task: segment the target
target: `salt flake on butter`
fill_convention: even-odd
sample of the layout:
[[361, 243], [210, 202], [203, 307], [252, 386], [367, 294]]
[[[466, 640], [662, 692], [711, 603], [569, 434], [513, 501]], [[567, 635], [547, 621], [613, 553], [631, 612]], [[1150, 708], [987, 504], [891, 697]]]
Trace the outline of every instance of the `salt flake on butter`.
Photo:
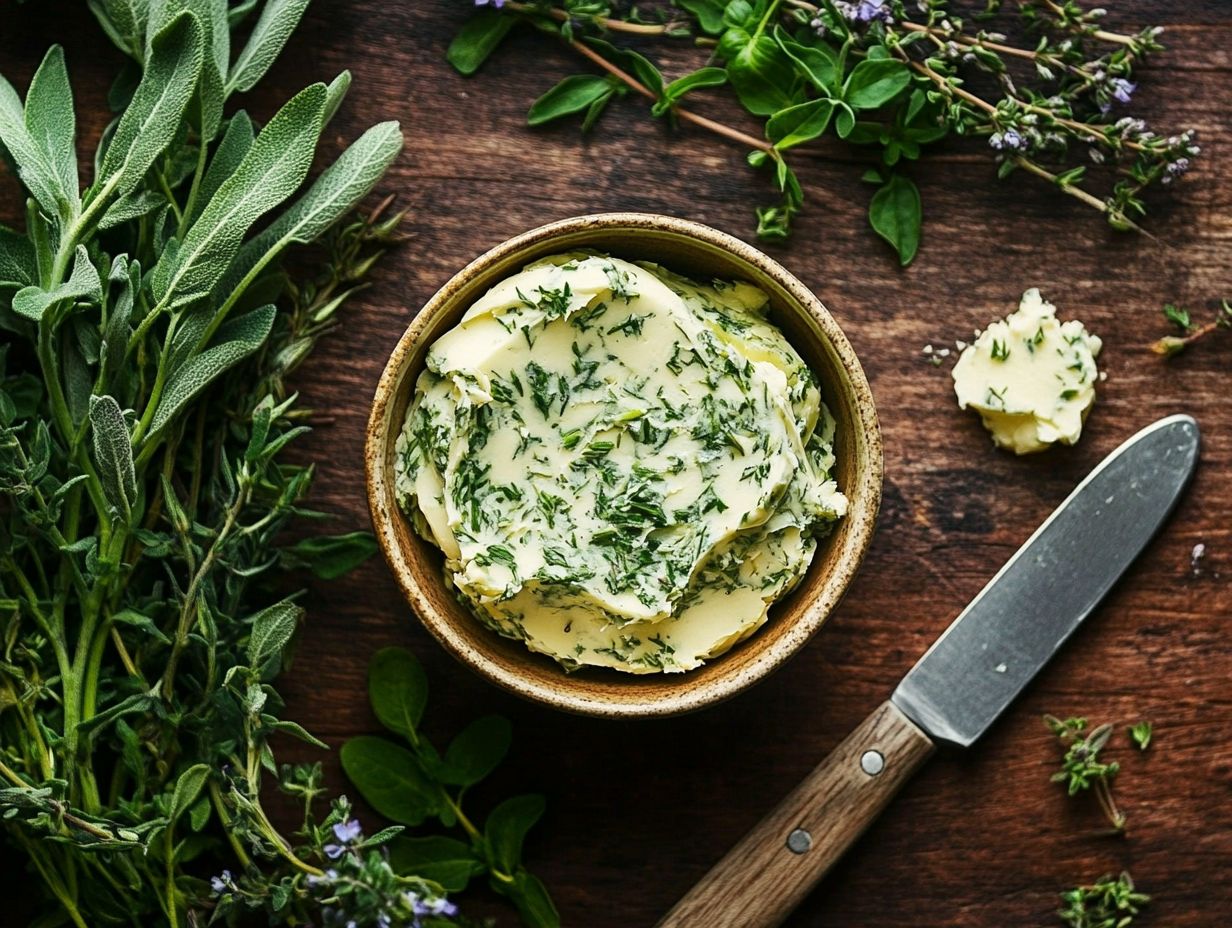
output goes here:
[[1095, 385], [1099, 378], [1095, 360], [1103, 344], [1076, 319], [1061, 323], [1056, 317], [1056, 307], [1042, 298], [1038, 288], [1025, 291], [1017, 311], [1005, 319], [991, 323], [962, 353], [952, 372], [959, 407], [976, 409], [997, 446], [1023, 455], [1044, 450], [1056, 443], [1071, 445], [1078, 441], [1085, 419], [1095, 399]]

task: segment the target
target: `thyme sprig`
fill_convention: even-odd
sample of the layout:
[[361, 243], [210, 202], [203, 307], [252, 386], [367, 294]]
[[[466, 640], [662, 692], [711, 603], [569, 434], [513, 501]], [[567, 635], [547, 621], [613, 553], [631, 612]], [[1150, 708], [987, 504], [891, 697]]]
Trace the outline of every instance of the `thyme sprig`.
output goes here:
[[1061, 894], [1063, 906], [1057, 914], [1069, 928], [1129, 928], [1143, 907], [1150, 903], [1150, 896], [1138, 891], [1129, 872], [1123, 872], [1115, 877], [1108, 875], [1091, 884], [1078, 886]]
[[1217, 311], [1215, 318], [1206, 323], [1194, 323], [1190, 310], [1175, 304], [1165, 304], [1162, 311], [1165, 320], [1172, 324], [1183, 333], [1178, 336], [1174, 335], [1162, 337], [1151, 345], [1152, 351], [1165, 357], [1170, 357], [1180, 353], [1196, 342], [1209, 336], [1221, 329], [1232, 329], [1232, 302], [1223, 299]]
[[1102, 811], [1115, 832], [1123, 832], [1127, 820], [1116, 804], [1112, 789], [1112, 781], [1120, 770], [1118, 762], [1103, 762], [1099, 755], [1116, 729], [1110, 724], [1102, 724], [1087, 732], [1087, 720], [1078, 716], [1061, 720], [1046, 714], [1043, 720], [1066, 748], [1060, 770], [1052, 775], [1052, 781], [1064, 784], [1070, 797], [1089, 790], [1094, 792]]
[[[674, 5], [630, 6], [618, 0], [495, 0], [463, 26], [447, 55], [461, 73], [472, 75], [519, 21], [553, 34], [603, 73], [569, 75], [532, 104], [527, 121], [533, 126], [581, 113], [583, 131], [591, 129], [611, 102], [631, 92], [651, 100], [651, 115], [682, 120], [749, 149], [749, 164], [770, 171], [782, 200], [757, 210], [759, 236], [785, 238], [805, 196], [786, 154], [819, 154], [809, 143], [831, 138], [870, 151], [877, 163], [864, 177], [878, 186], [870, 202], [869, 222], [908, 265], [918, 249], [922, 211], [919, 192], [904, 170], [929, 145], [951, 135], [983, 139], [1002, 179], [1019, 170], [1041, 179], [1101, 213], [1116, 230], [1135, 230], [1147, 210], [1141, 195], [1152, 185], [1169, 185], [1186, 172], [1199, 152], [1192, 132], [1161, 135], [1125, 112], [1136, 90], [1135, 68], [1160, 47], [1161, 28], [1152, 27], [1130, 34], [1104, 29], [1104, 10], [1084, 8], [1072, 0], [1015, 0], [1019, 21], [1032, 38], [1018, 45], [985, 25], [1003, 6], [996, 0], [961, 14], [946, 0], [858, 0], [675, 0]], [[762, 121], [762, 138], [683, 102], [698, 91], [728, 86], [746, 113]], [[671, 81], [638, 49], [654, 42], [676, 42], [690, 36], [710, 57]]]

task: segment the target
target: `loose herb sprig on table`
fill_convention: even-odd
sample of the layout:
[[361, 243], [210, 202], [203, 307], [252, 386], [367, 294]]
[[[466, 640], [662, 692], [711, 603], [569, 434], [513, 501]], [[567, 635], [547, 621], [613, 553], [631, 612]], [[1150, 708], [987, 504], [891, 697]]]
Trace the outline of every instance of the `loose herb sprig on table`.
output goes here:
[[544, 797], [532, 794], [513, 797], [494, 807], [481, 827], [461, 809], [466, 792], [493, 772], [508, 752], [512, 733], [509, 721], [496, 715], [477, 719], [454, 737], [442, 756], [420, 729], [428, 693], [428, 683], [422, 667], [409, 651], [391, 647], [375, 654], [369, 669], [369, 694], [374, 713], [383, 726], [401, 738], [405, 745], [383, 737], [363, 736], [346, 741], [341, 752], [342, 767], [365, 800], [390, 821], [414, 828], [433, 818], [446, 828], [459, 830], [466, 840], [442, 835], [394, 837], [389, 846], [391, 861], [398, 872], [427, 879], [451, 892], [464, 890], [472, 878], [486, 874], [492, 890], [511, 899], [527, 928], [558, 928], [560, 919], [544, 885], [522, 865], [522, 846], [527, 832], [544, 813]]
[[[1168, 185], [1187, 171], [1199, 151], [1191, 131], [1161, 135], [1124, 111], [1137, 88], [1134, 69], [1149, 54], [1160, 49], [1158, 27], [1126, 35], [1101, 28], [1102, 9], [1085, 10], [1073, 0], [1018, 0], [1014, 3], [1031, 38], [1019, 45], [983, 26], [1003, 5], [994, 0], [959, 13], [945, 0], [675, 0], [675, 5], [633, 5], [615, 0], [473, 0], [482, 9], [465, 24], [449, 48], [448, 59], [462, 74], [473, 74], [519, 21], [553, 34], [602, 72], [568, 76], [532, 104], [527, 121], [534, 125], [581, 113], [584, 132], [594, 127], [609, 102], [632, 92], [651, 100], [651, 115], [686, 121], [747, 148], [751, 166], [770, 170], [782, 201], [757, 210], [758, 236], [783, 239], [805, 196], [786, 154], [826, 135], [869, 150], [879, 163], [863, 176], [878, 185], [868, 207], [872, 228], [895, 248], [904, 266], [914, 258], [919, 242], [922, 211], [920, 193], [903, 168], [928, 146], [951, 134], [983, 139], [1002, 179], [1017, 171], [1035, 176], [1100, 212], [1115, 229], [1134, 229], [1146, 210], [1141, 194], [1155, 184]], [[677, 41], [690, 36], [709, 52], [698, 68], [669, 81], [649, 59], [625, 42]], [[746, 113], [764, 121], [762, 139], [683, 104], [695, 91], [728, 85]]]
[[1057, 913], [1069, 928], [1128, 928], [1143, 907], [1150, 903], [1150, 896], [1137, 891], [1129, 872], [1122, 872], [1118, 877], [1104, 876], [1092, 884], [1080, 886], [1061, 894], [1063, 908]]
[[[24, 97], [0, 78], [0, 149], [28, 195], [23, 232], [0, 227], [0, 808], [4, 838], [23, 854], [47, 899], [41, 924], [171, 926], [235, 920], [243, 909], [259, 909], [270, 923], [303, 923], [312, 915], [364, 918], [373, 908], [330, 876], [333, 843], [352, 833], [344, 801], [318, 819], [311, 804], [322, 793], [316, 769], [276, 766], [270, 738], [277, 733], [321, 743], [285, 718], [273, 680], [286, 663], [305, 610], [274, 590], [281, 568], [298, 565], [331, 577], [372, 553], [367, 535], [326, 536], [280, 547], [280, 531], [304, 510], [313, 468], [284, 461], [284, 447], [307, 429], [285, 381], [329, 329], [393, 236], [400, 217], [353, 213], [402, 147], [396, 122], [370, 128], [261, 232], [257, 225], [293, 197], [307, 177], [322, 130], [347, 94], [349, 74], [301, 91], [261, 128], [242, 110], [224, 113], [228, 96], [254, 87], [278, 55], [305, 10], [306, 0], [228, 3], [202, 0], [155, 4], [102, 0], [88, 4], [109, 37], [131, 59], [108, 95], [116, 115], [101, 136], [91, 167], [79, 170], [73, 94], [61, 48], [50, 49]], [[303, 829], [288, 836], [271, 824], [262, 789], [269, 774], [306, 803]], [[422, 906], [439, 906], [440, 886], [394, 875], [383, 885]], [[283, 261], [294, 249], [317, 241], [321, 276], [301, 280]], [[345, 842], [356, 865], [379, 871], [386, 861], [380, 840]], [[231, 30], [243, 23], [249, 37], [232, 55]]]
[[1224, 299], [1216, 313], [1215, 318], [1206, 323], [1195, 323], [1189, 310], [1175, 304], [1165, 304], [1162, 310], [1164, 318], [1178, 328], [1183, 334], [1179, 336], [1166, 336], [1153, 343], [1151, 347], [1155, 353], [1168, 357], [1181, 353], [1195, 342], [1209, 336], [1220, 329], [1232, 329], [1232, 302]]
[[1070, 797], [1087, 790], [1093, 791], [1105, 816], [1116, 832], [1123, 832], [1127, 819], [1116, 804], [1112, 789], [1112, 782], [1121, 768], [1117, 762], [1105, 762], [1100, 759], [1100, 754], [1115, 731], [1114, 725], [1106, 723], [1087, 731], [1088, 724], [1086, 718], [1074, 717], [1061, 720], [1045, 714], [1044, 722], [1066, 748], [1060, 771], [1051, 776], [1052, 781], [1064, 784]]

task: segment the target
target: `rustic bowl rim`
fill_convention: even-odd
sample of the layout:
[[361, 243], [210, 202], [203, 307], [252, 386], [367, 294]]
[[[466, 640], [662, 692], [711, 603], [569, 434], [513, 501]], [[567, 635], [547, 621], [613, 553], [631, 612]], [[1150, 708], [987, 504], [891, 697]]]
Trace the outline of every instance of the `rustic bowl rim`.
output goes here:
[[[611, 212], [575, 216], [545, 224], [512, 237], [481, 254], [452, 276], [419, 310], [394, 346], [376, 387], [366, 433], [365, 460], [368, 503], [378, 542], [406, 601], [429, 632], [454, 657], [499, 687], [533, 701], [576, 714], [616, 718], [669, 716], [692, 711], [726, 700], [760, 681], [798, 652], [827, 620], [850, 585], [872, 541], [881, 497], [884, 467], [881, 432], [869, 382], [848, 339], [818, 297], [775, 260], [740, 239], [700, 223], [671, 216], [633, 212]], [[598, 231], [676, 235], [725, 251], [777, 284], [818, 328], [838, 358], [847, 382], [830, 385], [832, 390], [847, 395], [857, 417], [863, 450], [856, 460], [856, 478], [842, 488], [853, 504], [845, 518], [852, 521], [825, 587], [815, 600], [825, 600], [823, 607], [808, 606], [800, 621], [779, 628], [777, 637], [763, 638], [764, 628], [736, 648], [759, 641], [760, 652], [751, 667], [707, 681], [702, 687], [679, 686], [670, 696], [638, 701], [603, 699], [563, 671], [550, 688], [519, 670], [510, 670], [465, 640], [449, 616], [438, 611], [425, 594], [398, 537], [394, 521], [405, 519], [394, 501], [390, 446], [401, 423], [391, 421], [400, 386], [413, 384], [419, 371], [406, 372], [419, 343], [437, 317], [454, 309], [454, 300], [467, 281], [516, 254], [538, 248], [553, 239]], [[670, 675], [671, 680], [688, 681], [692, 672]], [[430, 582], [443, 585], [443, 579], [434, 576]], [[542, 657], [526, 651], [527, 659]]]

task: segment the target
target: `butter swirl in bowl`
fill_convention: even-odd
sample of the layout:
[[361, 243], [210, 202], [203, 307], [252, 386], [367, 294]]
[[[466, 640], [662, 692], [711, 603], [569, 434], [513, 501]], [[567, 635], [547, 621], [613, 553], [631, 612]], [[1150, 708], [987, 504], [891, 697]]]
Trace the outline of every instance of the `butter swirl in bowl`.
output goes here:
[[616, 214], [564, 221], [520, 236], [480, 258], [447, 284], [418, 315], [391, 358], [375, 401], [368, 446], [370, 504], [382, 546], [409, 601], [425, 624], [454, 654], [502, 686], [563, 709], [605, 715], [670, 714], [717, 701], [756, 681], [802, 645], [836, 605], [868, 543], [879, 499], [881, 471], [879, 434], [866, 380], [839, 329], [813, 296], [781, 267], [745, 244], [705, 227], [664, 217]]

